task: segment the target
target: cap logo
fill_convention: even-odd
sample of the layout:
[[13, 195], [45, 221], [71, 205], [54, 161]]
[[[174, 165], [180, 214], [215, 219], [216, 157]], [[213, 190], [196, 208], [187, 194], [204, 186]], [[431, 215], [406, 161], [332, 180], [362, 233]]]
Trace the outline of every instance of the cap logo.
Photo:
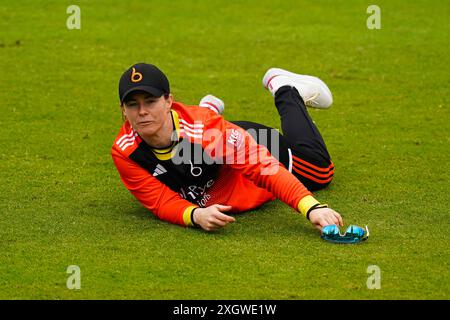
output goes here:
[[141, 73], [137, 72], [135, 68], [134, 67], [132, 68], [131, 81], [135, 83], [138, 82], [140, 82], [141, 81], [143, 77]]

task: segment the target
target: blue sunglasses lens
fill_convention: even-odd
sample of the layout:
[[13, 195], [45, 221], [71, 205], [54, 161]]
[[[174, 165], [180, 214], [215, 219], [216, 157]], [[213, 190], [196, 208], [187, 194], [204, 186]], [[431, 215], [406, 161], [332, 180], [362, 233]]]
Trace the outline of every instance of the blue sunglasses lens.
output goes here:
[[364, 229], [358, 226], [357, 226], [352, 225], [348, 227], [345, 233], [346, 236], [351, 237], [364, 237], [365, 231]]
[[322, 235], [329, 237], [331, 237], [340, 236], [339, 232], [340, 232], [339, 228], [335, 225], [327, 225], [329, 226], [325, 226], [322, 230]]

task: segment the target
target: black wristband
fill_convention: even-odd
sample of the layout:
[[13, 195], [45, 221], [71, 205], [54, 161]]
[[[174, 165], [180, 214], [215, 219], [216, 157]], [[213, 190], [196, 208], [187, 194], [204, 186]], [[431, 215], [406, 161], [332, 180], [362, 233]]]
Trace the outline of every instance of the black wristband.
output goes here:
[[194, 208], [191, 212], [190, 216], [193, 227], [199, 227], [199, 226], [196, 222], [195, 224], [194, 217], [194, 211], [198, 208]]
[[322, 204], [318, 203], [314, 205], [307, 211], [307, 212], [306, 216], [309, 221], [310, 219], [310, 212], [315, 209], [320, 208], [326, 208], [329, 206], [326, 204]]

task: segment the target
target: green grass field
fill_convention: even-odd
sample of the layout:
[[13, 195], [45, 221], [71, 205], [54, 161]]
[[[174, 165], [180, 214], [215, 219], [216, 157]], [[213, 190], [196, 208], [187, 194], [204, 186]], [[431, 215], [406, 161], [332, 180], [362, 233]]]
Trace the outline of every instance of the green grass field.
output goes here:
[[[230, 1], [47, 1], [2, 1], [0, 8], [0, 299], [450, 299], [449, 252], [449, 98], [449, 7], [445, 1]], [[335, 179], [329, 188], [315, 195], [343, 215], [346, 224], [368, 225], [372, 236], [365, 244], [344, 246], [325, 243], [309, 222], [278, 200], [251, 212], [238, 215], [236, 223], [214, 234], [161, 222], [143, 208], [122, 185], [109, 151], [121, 124], [117, 87], [120, 74], [132, 64], [143, 61], [156, 64], [168, 75], [176, 100], [195, 105], [207, 92], [219, 96], [226, 102], [225, 118], [229, 120], [252, 120], [279, 128], [280, 124], [271, 97], [261, 86], [261, 79], [267, 68], [275, 66], [301, 73], [320, 76], [334, 93], [334, 106], [329, 110], [311, 110], [311, 115], [320, 128], [336, 166]], [[67, 7], [73, 3], [81, 7], [81, 30], [66, 29]], [[368, 5], [377, 4], [381, 9], [381, 30], [369, 30], [366, 25]], [[69, 290], [66, 286], [68, 265], [78, 265], [81, 270], [81, 290]], [[367, 289], [368, 265], [378, 265], [381, 271], [381, 289]]]

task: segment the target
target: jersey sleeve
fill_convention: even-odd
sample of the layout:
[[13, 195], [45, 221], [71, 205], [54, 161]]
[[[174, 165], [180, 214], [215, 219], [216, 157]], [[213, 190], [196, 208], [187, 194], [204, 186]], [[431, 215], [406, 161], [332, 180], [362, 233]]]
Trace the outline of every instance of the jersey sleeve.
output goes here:
[[122, 181], [125, 186], [139, 202], [160, 219], [175, 224], [186, 226], [192, 226], [191, 216], [192, 210], [199, 207], [184, 199], [177, 193], [172, 190], [167, 186], [154, 177], [147, 171], [122, 154], [113, 146], [111, 154], [116, 167], [120, 175]]
[[210, 134], [205, 136], [204, 141], [204, 150], [214, 159], [220, 161], [238, 171], [246, 178], [250, 180], [257, 186], [266, 189], [282, 201], [306, 216], [308, 209], [318, 203], [312, 195], [310, 191], [273, 156], [265, 146], [257, 143], [250, 134], [243, 129], [218, 115], [209, 117], [205, 122], [207, 128], [214, 128]]

